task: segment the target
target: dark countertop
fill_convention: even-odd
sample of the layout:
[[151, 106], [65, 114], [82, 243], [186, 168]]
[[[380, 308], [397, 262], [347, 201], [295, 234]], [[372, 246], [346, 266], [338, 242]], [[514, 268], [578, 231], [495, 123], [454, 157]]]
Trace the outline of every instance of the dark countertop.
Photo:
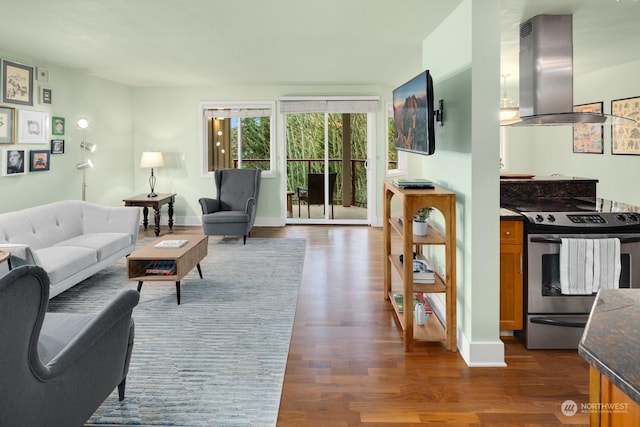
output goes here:
[[640, 370], [637, 365], [640, 358], [640, 289], [607, 289], [599, 291], [595, 301], [586, 327], [578, 349], [579, 354], [598, 370], [602, 374], [638, 404], [640, 404]]
[[[533, 182], [531, 181], [540, 182], [547, 182], [570, 181], [579, 181], [594, 182], [598, 182], [598, 179], [578, 177], [566, 176], [561, 175], [543, 176], [533, 176], [520, 178], [516, 177], [512, 178], [507, 176], [518, 176], [518, 174], [501, 174], [501, 181], [518, 181]], [[522, 174], [525, 176], [527, 174]]]

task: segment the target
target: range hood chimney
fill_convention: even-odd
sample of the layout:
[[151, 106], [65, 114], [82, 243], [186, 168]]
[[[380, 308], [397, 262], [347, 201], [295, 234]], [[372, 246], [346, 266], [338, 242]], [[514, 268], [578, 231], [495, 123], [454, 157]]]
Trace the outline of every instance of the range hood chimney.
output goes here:
[[569, 125], [583, 123], [606, 123], [609, 116], [602, 114], [573, 112], [573, 44], [572, 15], [538, 15], [522, 23], [520, 27], [520, 58], [519, 62], [520, 84], [520, 120], [512, 126], [539, 125]]

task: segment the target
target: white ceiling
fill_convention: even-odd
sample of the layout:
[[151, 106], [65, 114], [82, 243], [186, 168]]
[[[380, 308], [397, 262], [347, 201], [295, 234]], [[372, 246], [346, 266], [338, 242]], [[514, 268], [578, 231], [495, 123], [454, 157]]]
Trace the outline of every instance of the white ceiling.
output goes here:
[[[98, 77], [134, 86], [254, 85], [381, 85], [394, 86], [405, 81], [421, 68], [421, 42], [462, 0], [184, 0], [24, 0], [3, 2], [0, 30], [0, 49], [33, 58], [43, 62], [78, 69]], [[502, 0], [502, 55], [501, 74], [508, 74], [517, 82], [518, 66], [518, 28], [521, 21], [541, 13], [570, 13], [574, 15], [574, 71], [580, 73], [640, 58], [640, 0]]]

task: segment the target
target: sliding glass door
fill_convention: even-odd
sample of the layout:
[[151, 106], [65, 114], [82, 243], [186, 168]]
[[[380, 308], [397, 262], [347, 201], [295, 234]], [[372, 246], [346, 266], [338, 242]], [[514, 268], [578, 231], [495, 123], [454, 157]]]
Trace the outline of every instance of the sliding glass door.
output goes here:
[[375, 114], [364, 112], [339, 112], [334, 107], [333, 111], [290, 112], [284, 115], [286, 159], [287, 223], [320, 223], [369, 224], [370, 171], [368, 165], [369, 153], [373, 139], [372, 131], [375, 127]]

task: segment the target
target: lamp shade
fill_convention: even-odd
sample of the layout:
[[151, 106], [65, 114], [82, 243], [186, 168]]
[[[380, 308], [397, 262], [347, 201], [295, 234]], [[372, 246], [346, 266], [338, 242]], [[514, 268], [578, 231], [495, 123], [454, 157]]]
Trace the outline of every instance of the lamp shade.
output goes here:
[[164, 162], [162, 152], [143, 152], [141, 158], [140, 164], [140, 168], [149, 168], [164, 167]]
[[92, 161], [89, 159], [87, 159], [87, 160], [81, 163], [76, 164], [76, 168], [80, 170], [84, 169], [91, 168], [94, 166]]
[[90, 152], [95, 152], [96, 148], [97, 150], [97, 145], [92, 143], [84, 142], [83, 141], [80, 145], [81, 147]]
[[76, 121], [76, 125], [78, 129], [87, 129], [89, 128], [91, 124], [89, 120], [85, 118], [81, 118]]

